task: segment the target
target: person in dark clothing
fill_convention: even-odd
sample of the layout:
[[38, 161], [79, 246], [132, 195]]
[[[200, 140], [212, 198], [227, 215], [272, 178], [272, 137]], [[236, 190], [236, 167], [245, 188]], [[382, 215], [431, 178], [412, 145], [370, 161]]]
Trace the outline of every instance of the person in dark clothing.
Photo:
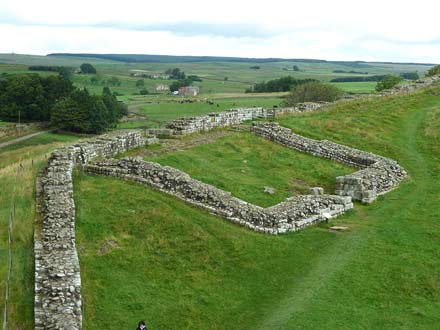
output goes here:
[[147, 328], [145, 323], [143, 320], [139, 322], [138, 325], [137, 329], [135, 330], [147, 330]]

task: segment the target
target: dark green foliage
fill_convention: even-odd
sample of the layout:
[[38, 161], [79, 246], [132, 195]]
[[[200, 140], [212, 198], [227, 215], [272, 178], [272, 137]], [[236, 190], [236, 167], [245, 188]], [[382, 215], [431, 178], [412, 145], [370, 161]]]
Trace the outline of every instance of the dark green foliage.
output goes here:
[[313, 79], [297, 79], [291, 76], [287, 76], [281, 78], [272, 80], [265, 82], [255, 84], [252, 88], [245, 91], [248, 92], [258, 93], [275, 92], [282, 92], [291, 91], [292, 87], [297, 86], [303, 84], [307, 82], [314, 81]]
[[185, 73], [178, 68], [173, 68], [175, 69], [169, 69], [165, 71], [165, 74], [168, 74], [170, 77], [170, 79], [185, 79], [186, 76]]
[[72, 83], [70, 81], [54, 75], [46, 77], [42, 77], [36, 74], [28, 74], [24, 75], [9, 75], [0, 80], [0, 118], [17, 122], [19, 118], [24, 121], [42, 121], [49, 120], [50, 116], [50, 111], [58, 100], [70, 94], [73, 89]]
[[405, 73], [401, 73], [400, 76], [405, 79], [410, 80], [416, 80], [420, 78], [418, 73], [416, 72], [403, 72]]
[[178, 91], [178, 90], [180, 87], [189, 86], [192, 84], [192, 80], [188, 79], [183, 79], [176, 81], [172, 82], [169, 86], [171, 92]]
[[392, 88], [399, 84], [403, 79], [401, 76], [389, 75], [382, 80], [378, 82], [375, 89], [379, 92], [380, 91], [381, 91]]
[[332, 79], [331, 82], [357, 82], [376, 81], [380, 81], [382, 80], [387, 76], [383, 75], [375, 75], [371, 76], [367, 76], [363, 77], [364, 76], [345, 77], [341, 77]]
[[145, 82], [144, 79], [139, 79], [136, 83], [136, 87], [143, 87], [145, 86]]
[[438, 65], [433, 67], [428, 71], [429, 72], [425, 75], [428, 76], [440, 75], [440, 65]]
[[296, 86], [292, 91], [286, 98], [286, 105], [291, 106], [303, 102], [321, 102], [319, 101], [331, 102], [341, 97], [342, 91], [336, 87], [332, 85], [322, 83], [318, 81], [310, 81], [303, 84]]
[[296, 72], [300, 71], [299, 67], [296, 65], [293, 66], [293, 71], [298, 71]]
[[149, 93], [150, 92], [146, 89], [141, 89], [143, 90], [140, 90], [139, 94], [142, 95], [148, 95]]
[[80, 67], [82, 73], [89, 74], [96, 74], [97, 72], [95, 68], [89, 63], [82, 63]]
[[251, 66], [250, 69], [255, 69], [256, 70], [260, 69], [260, 66]]
[[69, 131], [81, 133], [96, 133], [98, 134], [104, 132], [112, 123], [111, 121], [114, 115], [106, 106], [104, 102], [104, 97], [90, 95], [88, 91], [84, 89], [85, 90], [76, 90], [68, 97], [58, 102], [53, 109], [51, 117], [51, 125], [54, 127]]
[[54, 66], [38, 65], [28, 66], [28, 70], [33, 71], [44, 71], [57, 72], [61, 74], [61, 72], [67, 72], [71, 74], [72, 73], [74, 69], [72, 67], [60, 66]]
[[187, 78], [188, 79], [192, 81], [196, 81], [201, 82], [202, 80], [199, 76], [195, 75], [188, 75]]

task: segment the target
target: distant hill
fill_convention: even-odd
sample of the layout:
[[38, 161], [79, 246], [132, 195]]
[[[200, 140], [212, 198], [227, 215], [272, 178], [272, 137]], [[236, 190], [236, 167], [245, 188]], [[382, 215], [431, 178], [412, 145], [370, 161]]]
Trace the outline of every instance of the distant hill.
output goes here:
[[231, 57], [203, 56], [185, 56], [163, 55], [126, 54], [104, 54], [82, 53], [53, 53], [46, 56], [58, 56], [82, 58], [80, 57], [103, 59], [131, 63], [141, 63], [145, 62], [156, 63], [172, 63], [205, 62], [225, 62], [248, 63], [262, 63], [285, 62], [321, 63], [326, 63], [342, 65], [355, 68], [363, 68], [368, 67], [368, 63], [396, 64], [417, 65], [434, 65], [436, 64], [424, 63], [409, 63], [387, 62], [376, 62], [354, 61], [329, 61], [317, 59], [294, 59], [272, 58], [253, 58]]

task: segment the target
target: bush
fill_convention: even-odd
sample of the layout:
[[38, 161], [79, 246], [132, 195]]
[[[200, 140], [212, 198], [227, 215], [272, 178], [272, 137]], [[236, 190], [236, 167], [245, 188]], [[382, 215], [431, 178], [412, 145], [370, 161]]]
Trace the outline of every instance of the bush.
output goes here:
[[394, 87], [400, 83], [403, 79], [401, 76], [389, 75], [382, 80], [378, 82], [375, 88], [378, 92], [385, 90], [390, 89]]
[[148, 90], [144, 89], [142, 90], [140, 90], [139, 94], [142, 95], [148, 95], [149, 94]]
[[340, 89], [332, 85], [322, 83], [318, 81], [310, 81], [303, 84], [296, 86], [292, 91], [286, 98], [286, 104], [289, 106], [304, 102], [322, 102], [320, 101], [330, 102], [334, 101], [341, 97], [343, 93]]
[[400, 76], [405, 79], [410, 80], [415, 80], [419, 79], [419, 74], [416, 72], [403, 72], [405, 73], [401, 73]]
[[96, 74], [97, 72], [95, 68], [89, 63], [82, 63], [80, 67], [82, 73], [88, 74], [86, 73], [92, 74]]
[[440, 75], [440, 65], [438, 65], [433, 67], [427, 72], [426, 76], [427, 76], [430, 77], [428, 76]]

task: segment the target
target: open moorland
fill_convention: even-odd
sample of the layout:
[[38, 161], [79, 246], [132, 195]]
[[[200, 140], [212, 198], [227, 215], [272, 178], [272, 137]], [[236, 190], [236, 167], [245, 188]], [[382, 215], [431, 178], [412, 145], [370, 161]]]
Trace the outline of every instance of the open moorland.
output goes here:
[[[298, 232], [277, 236], [255, 233], [159, 191], [132, 182], [86, 174], [79, 169], [74, 171], [74, 196], [76, 208], [76, 241], [81, 269], [84, 329], [127, 329], [140, 319], [146, 319], [151, 329], [438, 329], [440, 304], [440, 257], [438, 247], [440, 236], [440, 187], [436, 178], [440, 176], [440, 87], [438, 83], [409, 94], [342, 101], [328, 106], [328, 110], [280, 117], [278, 123], [306, 137], [325, 139], [394, 159], [408, 171], [409, 176], [398, 188], [369, 205], [355, 204], [355, 208], [342, 216]], [[370, 75], [417, 71], [422, 75], [430, 65], [348, 62], [188, 62], [183, 58], [167, 62], [129, 62], [97, 57], [0, 55], [0, 73], [28, 73], [28, 65], [63, 65], [77, 67], [86, 61], [96, 67], [102, 81], [116, 76], [122, 85], [111, 87], [128, 106], [133, 119], [119, 123], [119, 128], [162, 127], [170, 120], [238, 107], [272, 107], [282, 105], [284, 93], [245, 94], [244, 90], [255, 83], [288, 75], [326, 81], [346, 74], [334, 70], [366, 72]], [[161, 144], [135, 149], [121, 156], [136, 156], [183, 170], [196, 179], [223, 189], [244, 200], [266, 207], [277, 203], [290, 196], [305, 193], [311, 187], [320, 186], [330, 193], [334, 191], [336, 176], [352, 173], [353, 169], [335, 162], [294, 151], [251, 134], [245, 126], [195, 134], [177, 139], [162, 139]], [[0, 307], [4, 306], [4, 292], [7, 269], [8, 224], [15, 197], [15, 214], [13, 226], [13, 261], [9, 307], [9, 328], [14, 329], [34, 329], [34, 263], [35, 177], [44, 166], [51, 151], [82, 139], [79, 135], [50, 132], [0, 148]], [[132, 72], [162, 73], [173, 66], [202, 78], [200, 95], [190, 100], [160, 92], [141, 96]], [[373, 91], [376, 82], [336, 83], [350, 93]], [[75, 86], [82, 86], [101, 94], [103, 84], [92, 84], [90, 75], [73, 74]], [[153, 91], [156, 84], [170, 81], [145, 78], [145, 88]], [[349, 228], [341, 232], [329, 229], [335, 224]], [[273, 195], [263, 191], [265, 187], [275, 188]], [[291, 71], [294, 64], [303, 71]], [[45, 76], [54, 73], [37, 71]]]

